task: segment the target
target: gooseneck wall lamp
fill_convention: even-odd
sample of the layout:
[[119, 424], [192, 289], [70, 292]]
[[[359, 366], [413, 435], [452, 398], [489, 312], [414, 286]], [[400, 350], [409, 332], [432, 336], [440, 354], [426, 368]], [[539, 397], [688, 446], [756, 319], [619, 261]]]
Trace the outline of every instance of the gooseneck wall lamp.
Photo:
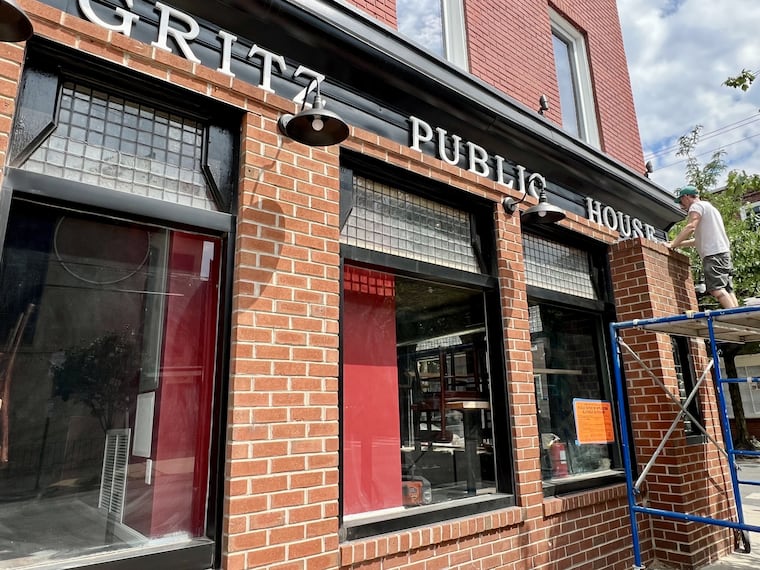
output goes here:
[[5, 42], [19, 42], [27, 40], [33, 35], [33, 29], [31, 21], [14, 0], [0, 0], [0, 41]]
[[[520, 217], [522, 225], [543, 224], [552, 224], [560, 221], [566, 217], [565, 212], [560, 208], [549, 203], [544, 186], [540, 178], [535, 181], [536, 186], [540, 188], [538, 203], [522, 212]], [[527, 195], [527, 191], [518, 201], [510, 197], [504, 197], [502, 200], [502, 205], [504, 209], [509, 215], [513, 215], [516, 210], [518, 205], [524, 201]]]
[[308, 94], [313, 84], [317, 84], [312, 108], [306, 109], [306, 95], [302, 104], [301, 111], [294, 115], [287, 114], [282, 116], [278, 122], [278, 126], [281, 132], [297, 142], [312, 146], [329, 146], [338, 144], [347, 138], [349, 134], [349, 126], [335, 113], [325, 109], [325, 102], [320, 93], [320, 82], [315, 79], [309, 84], [306, 93]]

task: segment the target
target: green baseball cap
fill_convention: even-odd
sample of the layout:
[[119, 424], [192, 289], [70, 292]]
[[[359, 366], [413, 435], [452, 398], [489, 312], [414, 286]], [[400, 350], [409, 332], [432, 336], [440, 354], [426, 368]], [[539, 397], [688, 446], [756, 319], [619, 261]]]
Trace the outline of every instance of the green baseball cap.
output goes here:
[[689, 185], [676, 189], [675, 196], [675, 202], [678, 203], [680, 202], [680, 198], [687, 195], [698, 196], [699, 193], [696, 187]]

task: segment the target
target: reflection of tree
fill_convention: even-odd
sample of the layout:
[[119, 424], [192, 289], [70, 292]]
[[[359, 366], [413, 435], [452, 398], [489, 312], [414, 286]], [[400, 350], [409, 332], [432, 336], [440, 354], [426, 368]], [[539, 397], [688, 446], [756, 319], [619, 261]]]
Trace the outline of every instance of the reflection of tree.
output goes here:
[[72, 398], [81, 402], [89, 407], [92, 413], [99, 421], [104, 431], [113, 427], [118, 414], [124, 412], [129, 408], [133, 384], [136, 380], [139, 369], [139, 357], [136, 343], [130, 334], [109, 333], [98, 338], [88, 345], [66, 349], [62, 363], [53, 366], [53, 395], [67, 401]]

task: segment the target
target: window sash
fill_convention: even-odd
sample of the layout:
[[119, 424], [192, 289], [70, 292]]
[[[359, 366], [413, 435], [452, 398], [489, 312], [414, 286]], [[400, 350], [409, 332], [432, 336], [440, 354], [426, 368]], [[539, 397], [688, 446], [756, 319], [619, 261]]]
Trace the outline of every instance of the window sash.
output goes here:
[[56, 130], [36, 149], [22, 166], [25, 170], [69, 179], [109, 189], [148, 197], [201, 209], [217, 211], [217, 207], [209, 191], [201, 168], [204, 128], [201, 123], [108, 93], [65, 81], [61, 90]]
[[596, 147], [600, 145], [589, 62], [584, 36], [571, 24], [555, 12], [550, 11], [550, 16], [556, 68], [560, 99], [563, 127], [579, 138]]
[[388, 254], [474, 273], [481, 272], [472, 243], [472, 221], [469, 213], [360, 176], [353, 176], [351, 197], [351, 211], [341, 233], [341, 242], [346, 245], [359, 247]]
[[[208, 506], [211, 421], [217, 347], [221, 238], [46, 205], [15, 197], [11, 205], [0, 273], [1, 290], [15, 293], [1, 296], [6, 331], [18, 321], [18, 357], [15, 361], [11, 401], [18, 411], [11, 416], [13, 438], [8, 441], [9, 463], [2, 471], [4, 488], [40, 488], [44, 513], [24, 507], [24, 494], [17, 503], [5, 506], [20, 512], [3, 524], [11, 528], [18, 521], [19, 560], [30, 554], [24, 547], [24, 526], [32, 528], [35, 516], [60, 521], [59, 531], [52, 536], [35, 535], [31, 542], [58, 559], [73, 559], [85, 553], [114, 557], [114, 549], [128, 549], [131, 555], [152, 551], [171, 534], [174, 546], [192, 548], [207, 541], [206, 517]], [[157, 468], [178, 451], [189, 459], [170, 475]], [[119, 434], [125, 442], [119, 457], [103, 453], [109, 435]], [[160, 405], [141, 409], [140, 396], [163, 393]], [[27, 457], [37, 457], [39, 471], [27, 469]], [[136, 499], [149, 490], [154, 499], [145, 503]], [[86, 531], [75, 537], [65, 534], [68, 527]], [[133, 477], [124, 480], [124, 461], [128, 462]], [[171, 518], [153, 506], [170, 505]], [[109, 506], [114, 513], [106, 517], [96, 508]], [[109, 527], [117, 540], [108, 544]], [[70, 487], [58, 485], [65, 480], [75, 481]], [[173, 426], [183, 424], [181, 435]]]
[[344, 274], [342, 401], [343, 522], [353, 525], [365, 523], [382, 514], [400, 518], [438, 511], [442, 504], [454, 506], [497, 494], [491, 385], [485, 322], [485, 301], [481, 291], [399, 276], [383, 270], [370, 270], [346, 264]]
[[[593, 312], [580, 311], [529, 299], [529, 313], [535, 389], [538, 412], [538, 423], [541, 439], [541, 464], [543, 481], [555, 485], [595, 485], [595, 478], [609, 476], [620, 469], [619, 439], [615, 427], [615, 409], [609, 376], [606, 366], [601, 317]], [[577, 430], [583, 427], [575, 415], [577, 402], [596, 402], [608, 407], [613, 430], [604, 442], [580, 442]]]
[[527, 285], [533, 286], [591, 300], [598, 300], [599, 296], [594, 286], [593, 275], [590, 257], [588, 252], [547, 239], [526, 233], [523, 237], [523, 243]]

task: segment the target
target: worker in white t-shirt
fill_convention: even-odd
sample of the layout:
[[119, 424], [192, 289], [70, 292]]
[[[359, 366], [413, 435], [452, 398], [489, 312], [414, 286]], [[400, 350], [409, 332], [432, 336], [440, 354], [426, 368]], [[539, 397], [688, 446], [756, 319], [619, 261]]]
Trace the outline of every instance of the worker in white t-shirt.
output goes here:
[[671, 249], [694, 246], [702, 260], [706, 290], [719, 302], [722, 308], [738, 307], [738, 303], [734, 293], [732, 277], [733, 269], [730, 253], [730, 245], [721, 215], [715, 207], [708, 202], [700, 200], [697, 189], [693, 186], [684, 186], [676, 191], [676, 201], [687, 213], [687, 223], [675, 238], [668, 245]]

